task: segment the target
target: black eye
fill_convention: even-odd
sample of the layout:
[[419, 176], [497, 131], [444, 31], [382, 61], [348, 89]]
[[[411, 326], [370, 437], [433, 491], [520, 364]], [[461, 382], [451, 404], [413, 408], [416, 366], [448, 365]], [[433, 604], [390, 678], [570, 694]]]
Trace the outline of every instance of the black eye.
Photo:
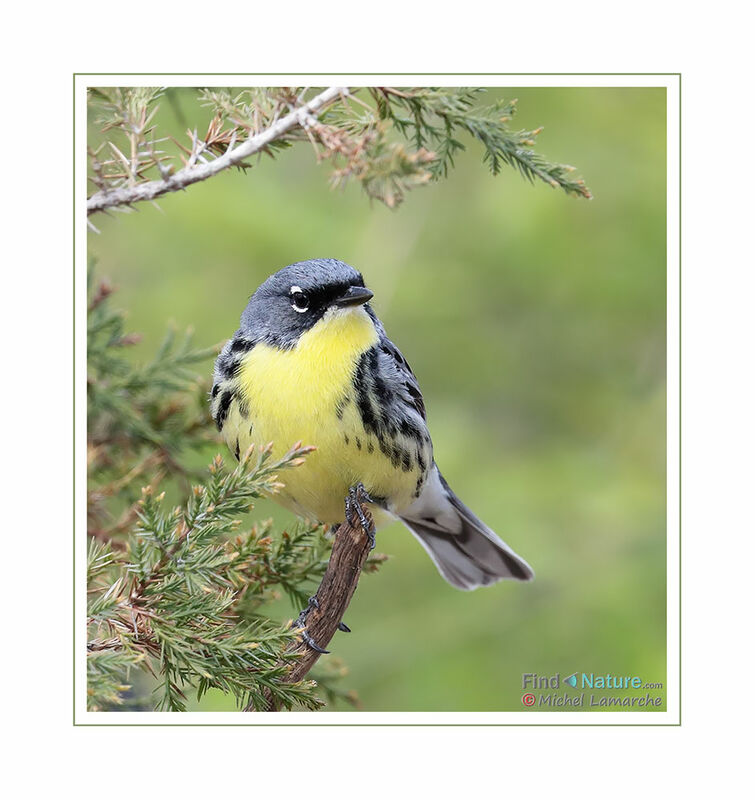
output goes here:
[[309, 296], [297, 286], [293, 286], [290, 291], [291, 303], [295, 311], [302, 313], [308, 310], [310, 301]]

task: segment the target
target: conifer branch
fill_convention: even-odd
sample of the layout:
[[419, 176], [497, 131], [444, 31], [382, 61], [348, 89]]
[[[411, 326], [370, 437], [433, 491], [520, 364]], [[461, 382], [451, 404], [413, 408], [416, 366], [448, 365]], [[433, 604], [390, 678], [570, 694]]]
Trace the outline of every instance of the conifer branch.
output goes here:
[[321, 561], [319, 554], [314, 565], [306, 551], [322, 532], [310, 527], [297, 543], [296, 559], [271, 558], [272, 540], [257, 529], [238, 535], [238, 516], [247, 510], [254, 498], [275, 493], [281, 486], [276, 477], [281, 469], [300, 467], [311, 448], [297, 446], [276, 462], [271, 461], [268, 447], [254, 460], [251, 447], [234, 470], [228, 473], [219, 455], [211, 464], [209, 482], [196, 486], [186, 505], [167, 511], [162, 508], [164, 493], [157, 495], [147, 486], [138, 508], [138, 523], [123, 553], [93, 539], [90, 546], [88, 578], [88, 663], [90, 708], [97, 709], [120, 703], [130, 671], [140, 666], [159, 678], [157, 710], [176, 711], [186, 710], [186, 688], [195, 688], [198, 697], [212, 687], [234, 694], [240, 704], [274, 702], [276, 707], [317, 709], [322, 705], [312, 681], [283, 679], [291, 659], [288, 648], [296, 639], [298, 631], [272, 622], [261, 615], [244, 620], [238, 606], [254, 570], [267, 573], [267, 585], [308, 579]]
[[414, 88], [401, 91], [386, 86], [370, 89], [382, 118], [391, 120], [406, 138], [413, 140], [417, 148], [431, 146], [436, 152], [430, 169], [433, 179], [447, 176], [450, 167], [454, 167], [454, 156], [467, 148], [456, 136], [464, 132], [484, 146], [483, 159], [494, 175], [498, 175], [503, 164], [513, 167], [532, 183], [536, 178], [555, 188], [561, 187], [566, 193], [590, 199], [592, 195], [582, 179], [571, 178], [575, 167], [553, 163], [534, 150], [536, 137], [543, 131], [542, 127], [530, 130], [510, 131], [507, 126], [517, 111], [517, 101], [498, 102], [488, 106], [478, 107], [474, 106], [477, 95], [484, 90], [477, 88], [455, 90], [432, 88]]
[[[541, 128], [516, 131], [508, 129], [516, 110], [516, 101], [477, 105], [482, 88], [330, 87], [306, 102], [307, 87], [256, 87], [232, 93], [227, 89], [203, 89], [198, 92], [199, 102], [214, 112], [204, 137], [195, 129], [188, 130], [186, 145], [170, 136], [157, 136], [157, 102], [163, 90], [135, 87], [128, 89], [90, 89], [90, 102], [100, 110], [102, 141], [89, 147], [91, 181], [98, 190], [88, 200], [88, 214], [112, 208], [127, 208], [139, 201], [152, 200], [167, 193], [183, 189], [231, 167], [251, 169], [250, 156], [273, 155], [297, 142], [309, 142], [318, 162], [331, 162], [330, 185], [340, 188], [352, 180], [359, 182], [367, 196], [396, 208], [409, 190], [446, 177], [458, 153], [466, 149], [463, 137], [482, 145], [484, 161], [495, 175], [508, 165], [530, 181], [540, 180], [573, 196], [592, 197], [583, 180], [572, 176], [574, 167], [552, 162], [534, 149]], [[183, 159], [184, 167], [174, 172], [177, 157]], [[149, 179], [157, 172], [160, 179]]]
[[[290, 113], [274, 122], [267, 128], [251, 136], [244, 142], [236, 146], [229, 146], [224, 155], [197, 165], [205, 145], [199, 146], [195, 138], [189, 161], [185, 167], [174, 174], [167, 174], [160, 179], [118, 188], [103, 188], [87, 200], [87, 215], [116, 206], [127, 206], [140, 201], [153, 200], [167, 193], [181, 190], [194, 183], [202, 181], [231, 167], [240, 165], [251, 156], [267, 148], [295, 127], [308, 125], [311, 118], [346, 91], [343, 87], [330, 87], [299, 107], [293, 109]], [[130, 162], [123, 156], [124, 165], [127, 169]], [[134, 169], [133, 177], [138, 177], [140, 173]], [[152, 157], [153, 163], [160, 163]]]
[[125, 314], [111, 307], [113, 288], [107, 281], [96, 282], [90, 267], [87, 350], [88, 507], [89, 533], [105, 542], [127, 532], [135, 521], [134, 507], [140, 487], [149, 484], [154, 488], [166, 477], [173, 477], [188, 491], [191, 479], [200, 475], [185, 464], [184, 452], [198, 448], [211, 442], [210, 423], [206, 400], [208, 385], [192, 370], [196, 364], [207, 361], [217, 353], [217, 347], [199, 349], [193, 346], [190, 331], [180, 338], [170, 329], [153, 358], [145, 364], [134, 365], [127, 357], [127, 351], [140, 341], [140, 337], [125, 330]]

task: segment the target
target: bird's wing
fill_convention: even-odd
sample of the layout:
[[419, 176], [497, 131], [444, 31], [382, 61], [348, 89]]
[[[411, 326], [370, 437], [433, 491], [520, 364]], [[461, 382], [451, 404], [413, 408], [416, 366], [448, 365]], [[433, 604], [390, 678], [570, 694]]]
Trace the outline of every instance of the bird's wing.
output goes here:
[[426, 421], [426, 411], [423, 397], [416, 377], [406, 359], [396, 345], [389, 339], [381, 325], [379, 327], [380, 340], [378, 346], [381, 365], [386, 373], [393, 376], [397, 387], [405, 402], [409, 405], [419, 414], [423, 421]]
[[[361, 356], [355, 370], [353, 382], [357, 409], [366, 433], [376, 437], [381, 452], [391, 460], [394, 470], [399, 468], [414, 496], [420, 492], [426, 476], [433, 463], [432, 444], [426, 421], [425, 407], [416, 377], [398, 348], [389, 340], [373, 312], [368, 308], [378, 333], [378, 342]], [[410, 501], [410, 497], [391, 497], [389, 502], [403, 506]]]

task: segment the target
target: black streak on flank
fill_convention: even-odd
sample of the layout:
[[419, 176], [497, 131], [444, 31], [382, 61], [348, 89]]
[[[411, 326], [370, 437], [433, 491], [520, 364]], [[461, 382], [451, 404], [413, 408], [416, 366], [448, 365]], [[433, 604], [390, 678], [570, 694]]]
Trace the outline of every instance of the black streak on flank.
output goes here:
[[416, 456], [418, 465], [421, 473], [424, 474], [427, 465], [421, 451], [421, 448], [418, 447], [416, 451]]
[[220, 384], [216, 384], [212, 387], [211, 396], [214, 399], [217, 395], [220, 389]]
[[346, 445], [349, 445], [349, 438], [348, 434], [344, 434], [344, 440]]
[[367, 447], [367, 449], [368, 453], [372, 454], [374, 451], [374, 446], [372, 442], [370, 441], [369, 440]]
[[346, 407], [350, 403], [350, 398], [348, 395], [344, 395], [336, 404], [336, 415], [339, 421], [342, 419], [344, 411]]
[[379, 422], [375, 415], [369, 395], [370, 393], [370, 387], [368, 381], [368, 362], [370, 359], [370, 354], [374, 352], [374, 348], [362, 354], [357, 366], [354, 377], [354, 384], [356, 392], [356, 398], [357, 404], [363, 425], [368, 433], [373, 433], [379, 436]]
[[423, 475], [421, 474], [416, 483], [414, 495], [417, 499], [420, 495], [423, 487]]
[[235, 457], [238, 462], [240, 459], [240, 446], [238, 437], [237, 436], [236, 440], [234, 452]]
[[391, 439], [395, 438], [398, 428], [392, 420], [390, 414], [388, 403], [383, 402], [383, 409], [381, 413], [380, 422], [381, 428]]
[[375, 346], [365, 353], [369, 361], [369, 373], [372, 379], [374, 386], [374, 391], [380, 400], [385, 400], [389, 399], [389, 392], [387, 387], [380, 374], [378, 350]]
[[358, 451], [362, 449], [362, 444], [360, 439], [358, 438], [360, 437], [355, 437], [355, 440]]
[[221, 396], [215, 420], [218, 430], [222, 430], [224, 424], [227, 417], [229, 408], [233, 398], [233, 395], [231, 391], [225, 390]]
[[380, 434], [378, 421], [373, 411], [372, 405], [367, 394], [360, 393], [357, 400], [362, 421], [364, 427], [367, 432], [379, 436]]
[[410, 455], [408, 451], [404, 450], [402, 452], [402, 470], [406, 472], [410, 471], [412, 467], [412, 460]]

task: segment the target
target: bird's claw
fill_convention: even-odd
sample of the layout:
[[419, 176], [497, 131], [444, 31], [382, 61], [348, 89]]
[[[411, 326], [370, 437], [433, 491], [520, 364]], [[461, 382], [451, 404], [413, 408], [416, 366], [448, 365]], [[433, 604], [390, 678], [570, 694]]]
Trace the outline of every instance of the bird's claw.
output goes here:
[[345, 513], [347, 522], [354, 528], [354, 516], [355, 514], [370, 544], [370, 550], [374, 549], [376, 545], [375, 530], [374, 522], [370, 521], [364, 511], [362, 504], [374, 502], [361, 482], [350, 488], [345, 504]]
[[330, 652], [318, 645], [310, 635], [306, 632], [306, 619], [310, 611], [314, 608], [319, 610], [319, 602], [315, 594], [308, 599], [307, 607], [301, 611], [297, 619], [294, 624], [294, 627], [303, 629], [300, 634], [303, 641], [313, 650], [321, 654], [326, 654]]
[[302, 639], [310, 648], [318, 653], [323, 654], [328, 654], [330, 651], [319, 646], [314, 640], [306, 631], [302, 631], [300, 635]]
[[307, 607], [301, 611], [296, 621], [296, 627], [303, 627], [310, 611], [314, 608], [319, 610], [319, 602], [315, 594], [308, 598]]
[[340, 622], [338, 625], [338, 630], [344, 632], [351, 632], [351, 630], [344, 622]]

